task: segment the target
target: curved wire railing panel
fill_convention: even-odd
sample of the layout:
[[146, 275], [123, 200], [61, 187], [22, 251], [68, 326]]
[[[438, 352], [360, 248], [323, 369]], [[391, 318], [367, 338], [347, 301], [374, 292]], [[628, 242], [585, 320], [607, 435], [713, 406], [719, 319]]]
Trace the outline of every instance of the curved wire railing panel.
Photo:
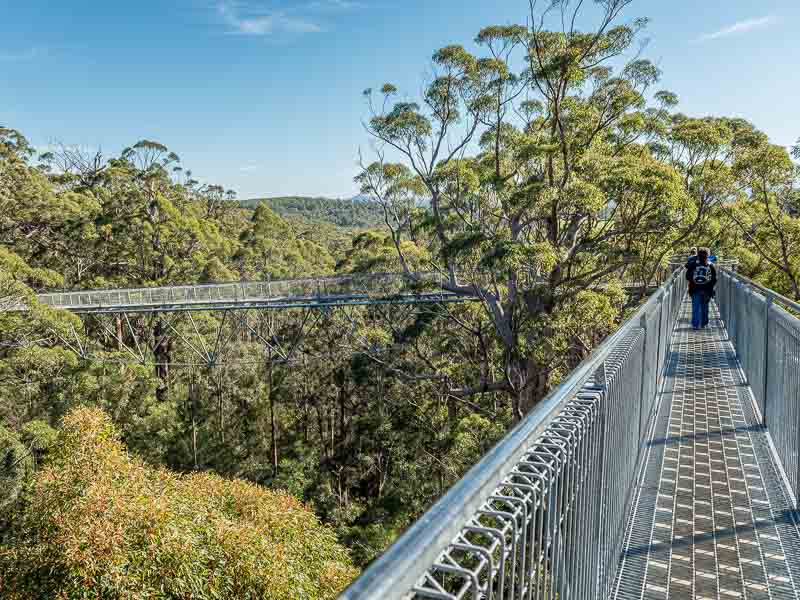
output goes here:
[[653, 417], [656, 395], [668, 357], [668, 344], [686, 287], [682, 272], [678, 270], [638, 312], [610, 337], [380, 557], [342, 595], [340, 600], [465, 599], [483, 600], [560, 598], [581, 599], [608, 598], [613, 583], [632, 491], [649, 422]]
[[721, 313], [764, 422], [769, 428], [769, 434], [795, 501], [800, 497], [800, 380], [800, 318], [800, 304], [729, 270], [720, 270], [717, 298]]

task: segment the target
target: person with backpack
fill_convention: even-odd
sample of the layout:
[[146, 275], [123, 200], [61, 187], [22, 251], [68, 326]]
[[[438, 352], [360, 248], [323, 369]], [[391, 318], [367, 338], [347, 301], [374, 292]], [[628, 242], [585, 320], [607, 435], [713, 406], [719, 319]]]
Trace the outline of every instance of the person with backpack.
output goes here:
[[686, 267], [687, 271], [692, 265], [696, 263], [698, 250], [696, 247], [691, 248], [691, 249], [689, 258], [687, 260]]
[[696, 261], [687, 264], [686, 278], [689, 283], [689, 293], [692, 299], [692, 327], [696, 330], [707, 327], [709, 320], [708, 314], [710, 301], [714, 296], [714, 291], [717, 281], [716, 267], [709, 261], [707, 248], [702, 248], [698, 251]]

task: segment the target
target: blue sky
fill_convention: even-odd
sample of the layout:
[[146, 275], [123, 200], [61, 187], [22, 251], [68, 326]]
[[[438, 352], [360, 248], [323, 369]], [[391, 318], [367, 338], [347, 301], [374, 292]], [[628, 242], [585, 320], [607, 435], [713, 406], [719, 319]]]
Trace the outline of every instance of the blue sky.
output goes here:
[[[56, 142], [99, 148], [111, 155], [143, 138], [159, 140], [181, 156], [184, 165], [202, 179], [236, 190], [241, 198], [285, 194], [352, 196], [359, 146], [368, 152], [369, 141], [360, 124], [367, 114], [360, 91], [390, 81], [411, 97], [418, 93], [425, 80], [432, 51], [453, 42], [470, 46], [476, 32], [485, 25], [524, 22], [528, 0], [141, 0], [134, 2], [75, 0], [0, 0], [0, 124], [20, 129], [38, 148]], [[795, 0], [635, 0], [624, 17], [649, 16], [652, 20], [646, 34], [650, 41], [644, 53], [665, 72], [660, 86], [678, 93], [684, 113], [740, 116], [749, 119], [782, 145], [791, 145], [800, 135], [800, 44], [795, 43], [800, 26], [800, 3]]]

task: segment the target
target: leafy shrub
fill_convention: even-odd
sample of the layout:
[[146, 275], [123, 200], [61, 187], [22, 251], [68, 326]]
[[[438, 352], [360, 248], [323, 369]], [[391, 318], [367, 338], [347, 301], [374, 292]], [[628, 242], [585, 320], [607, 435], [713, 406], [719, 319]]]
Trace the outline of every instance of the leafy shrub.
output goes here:
[[321, 525], [311, 511], [288, 493], [272, 491], [243, 481], [225, 479], [209, 474], [180, 475], [150, 466], [128, 454], [108, 416], [97, 409], [80, 408], [68, 413], [44, 468], [34, 476], [23, 512], [17, 516], [4, 546], [0, 546], [0, 597], [16, 600], [35, 598], [81, 599], [85, 598], [298, 599], [333, 598], [357, 574], [345, 549], [338, 545], [332, 530]]

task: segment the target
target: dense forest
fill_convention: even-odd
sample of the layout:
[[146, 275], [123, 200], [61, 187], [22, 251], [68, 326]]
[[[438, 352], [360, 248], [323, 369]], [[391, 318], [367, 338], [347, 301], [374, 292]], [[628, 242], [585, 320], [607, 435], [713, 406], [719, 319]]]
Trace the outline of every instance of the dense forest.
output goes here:
[[243, 200], [239, 203], [244, 207], [254, 209], [263, 203], [289, 224], [296, 238], [312, 241], [326, 248], [337, 262], [345, 258], [355, 236], [368, 230], [378, 228], [383, 224], [383, 210], [379, 204], [370, 199], [359, 197], [348, 199], [341, 199], [298, 197], [276, 197], [272, 198]]
[[277, 214], [283, 218], [288, 219], [296, 218], [312, 224], [333, 224], [341, 227], [361, 229], [377, 227], [383, 224], [383, 211], [371, 198], [358, 196], [350, 199], [342, 199], [302, 197], [275, 197], [271, 198], [242, 200], [240, 205], [254, 209], [259, 203], [265, 203]]
[[[682, 115], [676, 95], [658, 88], [659, 69], [634, 51], [644, 21], [620, 22], [624, 0], [607, 0], [594, 32], [489, 26], [476, 36], [477, 55], [456, 44], [433, 53], [432, 77], [416, 102], [390, 84], [365, 92], [374, 157], [364, 161], [357, 182], [367, 202], [285, 199], [241, 204], [224, 187], [198, 184], [174, 152], [157, 141], [141, 140], [114, 157], [64, 146], [39, 155], [13, 124], [0, 128], [0, 505], [0, 596], [7, 598], [333, 598], [623, 320], [642, 298], [625, 293], [623, 280], [656, 281], [672, 256], [699, 243], [740, 262], [740, 271], [800, 301], [800, 193], [793, 155], [741, 117]], [[401, 273], [409, 286], [420, 285], [418, 272], [439, 271], [444, 290], [481, 300], [464, 304], [188, 313], [80, 317], [39, 304], [36, 292], [276, 279], [389, 271]]]

